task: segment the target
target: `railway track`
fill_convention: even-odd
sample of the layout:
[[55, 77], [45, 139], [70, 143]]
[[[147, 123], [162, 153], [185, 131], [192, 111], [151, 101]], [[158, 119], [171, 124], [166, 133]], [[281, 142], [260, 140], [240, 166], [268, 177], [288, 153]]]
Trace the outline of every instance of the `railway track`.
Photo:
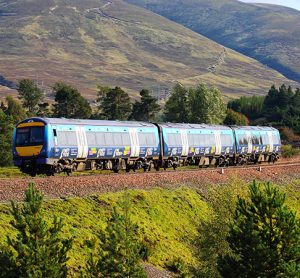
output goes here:
[[147, 190], [155, 187], [172, 188], [184, 185], [193, 186], [201, 188], [205, 188], [205, 184], [226, 184], [233, 176], [245, 181], [250, 181], [254, 179], [261, 180], [266, 180], [281, 183], [300, 178], [300, 161], [287, 161], [274, 164], [266, 164], [234, 167], [179, 170], [176, 171], [172, 170], [142, 173], [138, 172], [134, 173], [104, 174], [94, 174], [74, 176], [37, 177], [33, 178], [29, 177], [17, 178], [4, 178], [0, 179], [0, 202], [6, 202], [10, 200], [22, 200], [24, 197], [24, 191], [30, 182], [34, 182], [43, 191], [47, 198], [51, 198], [56, 199], [61, 198], [65, 199], [70, 197], [95, 195], [108, 192], [113, 192], [122, 190], [126, 187], [133, 189], [143, 189]]

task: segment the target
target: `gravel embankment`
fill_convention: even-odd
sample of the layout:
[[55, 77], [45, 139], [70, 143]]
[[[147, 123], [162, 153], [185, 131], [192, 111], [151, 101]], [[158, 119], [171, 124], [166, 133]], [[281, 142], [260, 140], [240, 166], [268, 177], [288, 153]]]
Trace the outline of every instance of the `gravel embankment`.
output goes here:
[[191, 171], [167, 171], [144, 173], [133, 173], [105, 174], [82, 176], [66, 177], [48, 177], [0, 179], [0, 202], [6, 202], [10, 200], [22, 200], [24, 196], [24, 192], [29, 182], [33, 182], [37, 185], [39, 189], [42, 189], [47, 198], [58, 198], [78, 196], [86, 196], [100, 193], [120, 191], [126, 187], [133, 189], [149, 189], [154, 187], [171, 188], [184, 184], [197, 184], [197, 186], [202, 187], [206, 184], [222, 184], [227, 182], [233, 177], [237, 177], [247, 181], [255, 179], [277, 182], [285, 182], [294, 178], [300, 178], [300, 165], [296, 165], [284, 166], [280, 165], [270, 168], [262, 166], [262, 172], [258, 171], [258, 167], [254, 168], [233, 168], [225, 169], [223, 174], [221, 174], [221, 169], [214, 169]]

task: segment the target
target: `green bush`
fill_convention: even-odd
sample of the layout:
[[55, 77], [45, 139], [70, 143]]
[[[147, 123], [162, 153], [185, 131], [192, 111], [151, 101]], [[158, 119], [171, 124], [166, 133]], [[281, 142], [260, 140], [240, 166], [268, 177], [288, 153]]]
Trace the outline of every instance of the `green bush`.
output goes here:
[[298, 148], [293, 148], [292, 145], [282, 145], [282, 156], [285, 158], [289, 158], [300, 154], [300, 149]]

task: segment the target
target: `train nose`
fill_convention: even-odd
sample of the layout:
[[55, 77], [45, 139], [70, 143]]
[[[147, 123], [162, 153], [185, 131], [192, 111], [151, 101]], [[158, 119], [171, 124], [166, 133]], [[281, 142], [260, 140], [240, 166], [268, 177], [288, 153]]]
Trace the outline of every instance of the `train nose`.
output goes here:
[[16, 147], [16, 151], [19, 156], [23, 157], [36, 156], [40, 154], [43, 147], [43, 145], [39, 145], [37, 146], [32, 146], [20, 147]]

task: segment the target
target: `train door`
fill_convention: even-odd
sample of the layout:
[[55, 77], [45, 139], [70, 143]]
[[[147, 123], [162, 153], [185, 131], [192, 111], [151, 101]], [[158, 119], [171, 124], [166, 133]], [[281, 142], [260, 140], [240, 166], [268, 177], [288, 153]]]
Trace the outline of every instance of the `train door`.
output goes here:
[[253, 146], [251, 132], [249, 131], [246, 132], [246, 136], [248, 143], [248, 154], [252, 153], [253, 149]]
[[129, 132], [131, 144], [131, 157], [138, 157], [139, 155], [140, 150], [139, 141], [138, 137], [137, 130], [136, 128], [129, 128]]
[[57, 129], [57, 126], [53, 125], [51, 125], [52, 130], [53, 134], [53, 139], [54, 147], [57, 147], [58, 145]]
[[87, 158], [88, 152], [88, 148], [86, 134], [84, 127], [76, 126], [75, 130], [76, 132], [77, 141], [78, 147], [78, 151], [77, 158]]
[[268, 131], [267, 133], [269, 141], [269, 147], [270, 145], [269, 150], [269, 152], [273, 152], [274, 150], [274, 144], [273, 140], [272, 131]]
[[221, 142], [221, 135], [219, 130], [215, 131], [214, 132], [215, 136], [216, 146], [215, 154], [217, 155], [221, 155], [221, 147], [222, 149]]
[[184, 156], [188, 156], [189, 147], [188, 143], [187, 130], [181, 129], [180, 132], [181, 136], [182, 148], [182, 154], [180, 155]]

